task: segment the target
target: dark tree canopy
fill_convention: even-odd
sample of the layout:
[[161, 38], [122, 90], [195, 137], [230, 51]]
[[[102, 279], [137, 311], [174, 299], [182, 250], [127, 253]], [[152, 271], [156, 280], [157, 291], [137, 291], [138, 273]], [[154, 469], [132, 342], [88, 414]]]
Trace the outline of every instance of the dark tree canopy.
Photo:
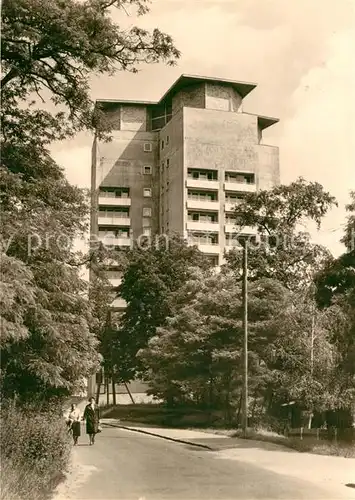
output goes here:
[[52, 141], [66, 139], [81, 130], [96, 130], [99, 135], [104, 129], [96, 129], [99, 122], [93, 113], [94, 106], [90, 98], [90, 78], [92, 74], [110, 75], [120, 70], [135, 71], [140, 63], [166, 62], [171, 65], [179, 55], [170, 37], [156, 29], [151, 33], [136, 27], [125, 30], [112, 20], [112, 8], [125, 13], [131, 7], [141, 15], [148, 11], [146, 0], [3, 0], [1, 13], [2, 21], [1, 141], [2, 151], [0, 174], [2, 222], [2, 262], [4, 266], [1, 300], [2, 327], [0, 388], [4, 396], [26, 399], [44, 398], [75, 391], [84, 378], [95, 372], [100, 363], [97, 335], [102, 329], [102, 312], [106, 306], [92, 303], [87, 298], [87, 284], [80, 276], [80, 264], [89, 263], [98, 271], [105, 253], [101, 248], [85, 257], [73, 249], [74, 238], [84, 235], [88, 225], [89, 208], [87, 193], [69, 184], [62, 169], [51, 158], [48, 147]]
[[129, 337], [130, 341], [130, 348], [127, 352], [127, 356], [131, 356], [133, 365], [137, 364], [136, 355], [139, 349], [145, 346], [147, 342], [155, 333], [157, 327], [161, 326], [172, 313], [176, 304], [176, 298], [174, 294], [189, 278], [194, 267], [209, 268], [209, 262], [206, 258], [196, 247], [188, 246], [186, 242], [178, 236], [170, 237], [166, 249], [165, 242], [147, 249], [135, 249], [128, 253], [128, 264], [120, 288], [120, 294], [127, 302], [127, 307], [123, 316], [121, 328], [123, 338]]
[[[152, 33], [137, 27], [126, 29], [122, 28], [111, 19], [112, 9], [119, 9], [125, 16], [127, 8], [133, 8], [140, 14], [148, 13], [148, 2], [144, 0], [19, 0], [15, 2], [11, 0], [3, 0], [2, 5], [2, 81], [3, 131], [7, 138], [31, 139], [31, 129], [40, 127], [45, 132], [41, 140], [45, 142], [65, 137], [85, 128], [93, 130], [99, 123], [93, 116], [93, 108], [89, 91], [89, 80], [91, 73], [111, 75], [120, 70], [135, 71], [140, 63], [154, 63], [162, 61], [172, 65], [179, 55], [170, 36], [155, 28]], [[23, 110], [19, 105], [24, 102], [29, 103], [33, 99], [40, 104], [47, 99], [48, 94], [53, 104], [62, 106], [64, 110], [54, 114], [32, 107]], [[19, 120], [28, 126], [18, 129]]]

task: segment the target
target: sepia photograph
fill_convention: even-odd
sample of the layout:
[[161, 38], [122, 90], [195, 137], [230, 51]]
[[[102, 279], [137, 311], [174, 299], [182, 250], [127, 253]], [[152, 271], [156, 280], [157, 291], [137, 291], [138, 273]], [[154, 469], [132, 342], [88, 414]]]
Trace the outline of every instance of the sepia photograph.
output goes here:
[[0, 338], [1, 500], [355, 500], [355, 0], [1, 0], [1, 251]]

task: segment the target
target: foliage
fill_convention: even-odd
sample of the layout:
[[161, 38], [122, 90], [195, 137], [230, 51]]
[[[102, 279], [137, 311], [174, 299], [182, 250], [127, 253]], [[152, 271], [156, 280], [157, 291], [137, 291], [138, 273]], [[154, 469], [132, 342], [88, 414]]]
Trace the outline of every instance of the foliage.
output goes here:
[[276, 186], [270, 190], [263, 190], [253, 193], [249, 193], [243, 201], [237, 205], [235, 212], [240, 225], [255, 226], [261, 233], [265, 232], [270, 235], [275, 234], [281, 230], [288, 232], [296, 229], [297, 225], [302, 224], [310, 220], [315, 222], [320, 228], [322, 218], [332, 206], [336, 204], [335, 198], [328, 193], [324, 191], [322, 185], [316, 182], [306, 182], [302, 177], [288, 185], [282, 185]]
[[[93, 115], [93, 107], [89, 93], [89, 78], [92, 73], [110, 75], [121, 70], [136, 71], [139, 63], [154, 63], [162, 61], [172, 64], [179, 55], [170, 36], [155, 28], [152, 33], [134, 26], [126, 30], [113, 21], [112, 14], [115, 10], [127, 14], [126, 7], [135, 9], [141, 15], [148, 12], [148, 2], [144, 0], [22, 0], [15, 2], [5, 0], [2, 4], [2, 61], [3, 73], [2, 82], [3, 130], [7, 139], [27, 143], [33, 141], [33, 135], [38, 142], [47, 143], [55, 139], [62, 139], [67, 135], [72, 135], [84, 128], [94, 130], [101, 124]], [[55, 114], [33, 105], [24, 109], [19, 105], [25, 101], [29, 104], [35, 95], [38, 99], [32, 103], [41, 105], [49, 96], [55, 106], [64, 108]], [[43, 131], [43, 136], [32, 131]]]
[[[243, 362], [241, 357], [243, 342], [241, 293], [240, 287], [232, 275], [210, 275], [199, 272], [177, 293], [176, 301], [179, 305], [173, 317], [169, 318], [164, 326], [157, 329], [157, 335], [150, 340], [147, 347], [140, 354], [149, 369], [149, 378], [153, 394], [164, 399], [173, 398], [178, 400], [207, 405], [214, 408], [236, 405], [236, 400], [241, 388]], [[275, 324], [283, 309], [280, 305], [286, 300], [287, 294], [282, 286], [271, 280], [262, 280], [251, 285], [249, 292], [249, 356], [250, 386], [251, 390], [257, 390], [265, 373], [265, 361], [269, 347], [275, 336]]]
[[162, 242], [149, 248], [136, 248], [127, 253], [128, 263], [119, 291], [120, 295], [127, 303], [127, 307], [123, 315], [118, 336], [119, 344], [124, 347], [125, 353], [119, 350], [120, 356], [126, 357], [127, 363], [131, 365], [134, 369], [139, 371], [142, 367], [136, 358], [136, 354], [140, 348], [145, 346], [149, 339], [155, 335], [156, 328], [162, 325], [173, 310], [175, 305], [172, 293], [180, 288], [189, 278], [193, 267], [208, 267], [209, 263], [201, 252], [195, 247], [188, 246], [179, 236], [173, 236], [166, 242]]
[[328, 259], [324, 266], [315, 276], [316, 296], [317, 303], [320, 308], [333, 314], [337, 321], [333, 321], [332, 342], [338, 351], [338, 380], [339, 392], [347, 394], [349, 398], [355, 398], [355, 250], [352, 244], [354, 233], [354, 208], [355, 194], [351, 192], [351, 202], [346, 206], [349, 214], [345, 228], [345, 233], [342, 241], [347, 247], [347, 251], [338, 257]]
[[[254, 226], [258, 233], [256, 240], [251, 238], [248, 244], [249, 252], [248, 259], [249, 279], [256, 280], [265, 277], [279, 280], [286, 287], [291, 290], [309, 285], [315, 273], [329, 256], [329, 252], [324, 247], [312, 243], [308, 234], [298, 228], [307, 221], [313, 221], [319, 226], [322, 218], [335, 203], [335, 199], [328, 193], [324, 191], [319, 183], [307, 183], [301, 178], [287, 186], [283, 185], [277, 186], [268, 191], [264, 190], [247, 194], [244, 200], [235, 207], [236, 225], [236, 234], [245, 226]], [[242, 257], [241, 252], [235, 248], [226, 255], [228, 269], [233, 269], [240, 278], [242, 268], [241, 261]]]
[[1, 389], [7, 397], [17, 396], [23, 399], [48, 398], [56, 394], [64, 395], [76, 389], [84, 377], [95, 371], [100, 361], [96, 336], [100, 325], [100, 313], [87, 301], [87, 287], [80, 275], [80, 266], [87, 264], [98, 272], [103, 250], [99, 248], [85, 256], [73, 251], [74, 238], [83, 236], [88, 224], [88, 205], [85, 192], [67, 183], [63, 172], [52, 159], [46, 148], [51, 141], [63, 139], [85, 129], [97, 130], [98, 134], [108, 129], [94, 113], [89, 93], [89, 80], [92, 73], [109, 75], [118, 70], [136, 71], [138, 63], [173, 62], [179, 55], [170, 37], [156, 29], [151, 34], [136, 27], [125, 30], [112, 20], [111, 12], [126, 12], [125, 7], [132, 7], [142, 14], [148, 12], [146, 0], [49, 0], [20, 0], [16, 2], [5, 0], [2, 4], [2, 139], [2, 153], [0, 175], [2, 211], [2, 262], [5, 266], [2, 288], [3, 323]]
[[345, 229], [345, 233], [342, 242], [346, 245], [348, 252], [355, 252], [355, 191], [350, 191], [350, 199], [351, 197], [350, 203], [346, 205], [346, 209], [348, 213]]
[[1, 413], [2, 443], [1, 451], [2, 455], [1, 465], [2, 473], [2, 479], [1, 498], [6, 499], [21, 500], [25, 498], [29, 500], [38, 500], [45, 497], [52, 492], [65, 473], [71, 447], [64, 419], [53, 409], [44, 411], [37, 406], [29, 408], [20, 408], [3, 400]]
[[[265, 412], [279, 419], [283, 418], [282, 405], [294, 399], [299, 409], [319, 412], [342, 405], [349, 405], [352, 393], [344, 383], [344, 378], [339, 380], [337, 350], [332, 341], [333, 330], [339, 319], [336, 311], [317, 311], [312, 296], [288, 291], [278, 280], [264, 279], [250, 283], [248, 297], [249, 337], [249, 390], [252, 401], [250, 419], [265, 418]], [[176, 308], [173, 314], [149, 341], [147, 347], [138, 353], [145, 366], [149, 368], [147, 374], [153, 395], [166, 401], [170, 404], [195, 404], [212, 408], [237, 409], [241, 390], [243, 367], [242, 352], [243, 340], [241, 294], [240, 286], [231, 274], [208, 274], [198, 271], [175, 295]], [[257, 415], [261, 405], [261, 415]]]
[[81, 380], [95, 369], [99, 360], [96, 350], [97, 341], [90, 330], [93, 320], [89, 303], [85, 298], [86, 284], [80, 277], [80, 272], [77, 262], [80, 257], [74, 253], [72, 247], [74, 238], [84, 232], [87, 207], [84, 192], [68, 184], [59, 168], [46, 153], [30, 146], [14, 147], [6, 144], [0, 174], [2, 212], [3, 264], [2, 303], [3, 332], [1, 347], [2, 366], [1, 375], [1, 389], [8, 398], [16, 394], [25, 399], [33, 398], [35, 393], [41, 398], [49, 397], [57, 392], [65, 393], [74, 389]]

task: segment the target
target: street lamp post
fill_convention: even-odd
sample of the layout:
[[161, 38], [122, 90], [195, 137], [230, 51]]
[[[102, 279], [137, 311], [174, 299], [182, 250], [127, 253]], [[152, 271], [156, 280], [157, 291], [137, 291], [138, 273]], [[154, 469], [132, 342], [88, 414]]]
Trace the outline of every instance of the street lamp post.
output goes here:
[[242, 292], [243, 318], [243, 331], [244, 335], [243, 342], [243, 393], [242, 402], [243, 400], [242, 413], [243, 416], [242, 423], [243, 434], [246, 438], [248, 425], [248, 241], [246, 238], [243, 242], [243, 269]]

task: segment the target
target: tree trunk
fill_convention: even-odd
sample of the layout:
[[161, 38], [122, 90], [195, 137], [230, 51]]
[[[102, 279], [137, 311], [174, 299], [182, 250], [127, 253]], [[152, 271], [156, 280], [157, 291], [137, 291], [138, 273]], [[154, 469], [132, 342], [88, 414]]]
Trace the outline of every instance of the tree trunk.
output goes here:
[[108, 373], [105, 378], [106, 394], [106, 402], [108, 406], [110, 402], [109, 386], [109, 382]]
[[131, 400], [132, 404], [135, 404], [135, 400], [133, 398], [131, 391], [130, 391], [128, 386], [126, 382], [124, 382], [124, 385]]
[[116, 393], [115, 380], [115, 376], [113, 372], [112, 374], [112, 391], [113, 405], [116, 405]]
[[226, 395], [225, 400], [224, 417], [225, 421], [229, 426], [231, 422], [230, 402], [230, 397], [231, 387], [230, 389], [231, 383], [231, 379], [229, 375], [226, 379], [225, 383], [226, 387]]
[[252, 424], [254, 427], [254, 416], [255, 412], [256, 404], [257, 399], [255, 393], [254, 395], [254, 399], [252, 409], [251, 415], [251, 419], [253, 424]]
[[243, 392], [242, 390], [240, 396], [239, 401], [237, 415], [237, 424], [239, 428], [240, 416], [242, 404]]
[[102, 369], [100, 369], [97, 386], [96, 389], [96, 396], [95, 401], [96, 399], [96, 404], [99, 405], [100, 394], [102, 382], [103, 380], [103, 376]]
[[311, 412], [308, 419], [308, 429], [311, 429], [312, 427], [313, 416], [313, 412]]

